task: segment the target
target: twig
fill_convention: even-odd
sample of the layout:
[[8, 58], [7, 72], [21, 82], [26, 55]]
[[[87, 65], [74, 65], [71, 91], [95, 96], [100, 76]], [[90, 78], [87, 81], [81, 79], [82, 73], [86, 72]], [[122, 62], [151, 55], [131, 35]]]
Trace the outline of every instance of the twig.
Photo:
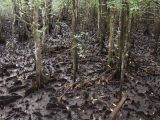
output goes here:
[[105, 74], [110, 72], [112, 69], [108, 69], [110, 70], [106, 70], [99, 75], [95, 80], [92, 81], [95, 81], [100, 80]]
[[117, 114], [122, 106], [126, 100], [128, 96], [127, 93], [125, 93], [120, 101], [114, 109], [110, 115], [108, 120], [116, 120], [116, 118]]
[[74, 88], [72, 87], [80, 81], [76, 81], [78, 82], [71, 83], [71, 84], [67, 89], [67, 91], [66, 89], [62, 95], [58, 97], [58, 101], [60, 101], [63, 96], [72, 88]]

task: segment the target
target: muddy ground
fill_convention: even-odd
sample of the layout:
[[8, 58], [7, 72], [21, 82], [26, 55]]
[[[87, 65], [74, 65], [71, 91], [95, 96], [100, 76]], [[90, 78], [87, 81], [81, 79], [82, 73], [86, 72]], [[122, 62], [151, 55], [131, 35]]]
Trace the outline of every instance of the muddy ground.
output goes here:
[[[52, 49], [49, 53], [43, 53], [43, 73], [51, 76], [51, 80], [44, 87], [34, 92], [30, 89], [32, 81], [35, 81], [35, 68], [34, 45], [31, 39], [29, 42], [17, 42], [15, 38], [8, 33], [11, 28], [6, 25], [6, 37], [7, 41], [6, 45], [0, 45], [0, 120], [91, 120], [95, 118], [101, 120], [106, 120], [114, 107], [114, 104], [117, 104], [119, 100], [119, 80], [115, 78], [116, 70], [105, 70], [107, 62], [107, 51], [102, 55], [99, 54], [99, 48], [96, 42], [94, 33], [85, 38], [82, 39], [82, 43], [85, 43], [85, 50], [84, 52], [85, 58], [81, 57], [79, 60], [79, 70], [77, 82], [73, 84], [71, 72], [72, 65], [71, 64], [71, 52], [69, 47], [63, 47], [63, 45], [56, 47], [51, 43]], [[125, 71], [125, 80], [123, 86], [123, 91], [127, 91], [128, 95], [128, 98], [118, 114], [118, 120], [160, 120], [160, 63], [153, 53], [154, 45], [154, 38], [149, 41], [147, 37], [143, 35], [143, 30], [140, 29], [131, 35], [135, 42], [135, 47], [132, 51], [132, 58], [129, 70]], [[63, 35], [58, 35], [54, 36], [54, 39], [48, 39], [48, 44], [55, 40], [66, 42], [70, 44], [69, 30], [67, 31], [63, 30]]]

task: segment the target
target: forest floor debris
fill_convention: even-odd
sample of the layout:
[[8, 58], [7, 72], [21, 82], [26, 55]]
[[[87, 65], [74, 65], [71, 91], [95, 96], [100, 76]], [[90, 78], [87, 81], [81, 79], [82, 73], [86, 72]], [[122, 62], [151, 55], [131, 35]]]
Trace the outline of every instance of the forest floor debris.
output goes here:
[[[94, 118], [105, 120], [108, 119], [111, 112], [110, 108], [119, 101], [119, 80], [115, 78], [116, 70], [105, 71], [106, 65], [107, 63], [106, 54], [100, 56], [98, 45], [91, 40], [88, 40], [88, 43], [85, 43], [87, 52], [84, 58], [80, 58], [79, 63], [79, 71], [76, 84], [72, 82], [71, 69], [71, 54], [69, 50], [67, 52], [55, 50], [44, 55], [43, 64], [43, 70], [45, 74], [50, 74], [51, 80], [49, 83], [42, 88], [36, 91], [29, 89], [32, 85], [31, 84], [35, 78], [34, 65], [35, 67], [34, 52], [33, 54], [34, 49], [32, 41], [19, 43], [14, 44], [12, 40], [8, 38], [8, 42], [12, 45], [13, 43], [13, 48], [2, 45], [0, 45], [0, 66], [1, 64], [0, 73], [0, 117], [4, 120], [53, 120], [90, 120]], [[123, 91], [127, 91], [128, 97], [123, 107], [121, 108], [117, 117], [120, 120], [136, 120], [140, 119], [149, 120], [156, 120], [160, 119], [160, 75], [156, 73], [160, 73], [160, 64], [151, 53], [154, 46], [147, 47], [153, 43], [152, 39], [148, 43], [148, 39], [137, 31], [133, 39], [135, 39], [135, 47], [132, 51], [132, 55], [136, 64], [130, 64], [130, 70], [125, 72], [125, 78], [123, 86]], [[64, 38], [68, 40], [70, 38]]]

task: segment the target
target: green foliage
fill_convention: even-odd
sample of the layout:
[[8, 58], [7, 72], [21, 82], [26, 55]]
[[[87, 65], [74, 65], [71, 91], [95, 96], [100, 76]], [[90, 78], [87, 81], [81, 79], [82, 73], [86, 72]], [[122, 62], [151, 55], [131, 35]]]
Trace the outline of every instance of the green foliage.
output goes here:
[[[134, 14], [142, 15], [142, 14], [146, 13], [146, 11], [150, 6], [150, 9], [155, 10], [159, 10], [160, 8], [160, 0], [128, 0], [130, 5], [130, 12]], [[70, 11], [71, 9], [71, 0], [53, 0], [52, 7], [52, 12], [51, 14], [59, 15], [64, 6], [70, 7], [69, 8]], [[12, 2], [12, 0], [1, 0], [0, 3], [0, 15], [12, 15], [13, 11]], [[79, 0], [79, 6], [80, 12], [85, 13], [83, 12], [84, 10], [86, 14], [87, 13], [86, 10], [87, 8], [88, 10], [93, 8], [98, 7], [98, 0]], [[114, 8], [120, 11], [122, 7], [122, 3], [121, 5], [122, 0], [109, 0], [108, 7], [113, 8]], [[42, 5], [44, 1], [45, 0], [29, 0], [29, 5], [31, 9], [33, 6], [33, 5], [40, 9], [41, 9]], [[25, 4], [25, 0], [20, 0], [21, 2], [21, 9], [24, 9]], [[21, 14], [23, 14], [22, 12]]]
[[140, 10], [139, 1], [140, 0], [131, 0], [129, 1], [130, 5], [130, 12], [135, 13], [139, 11]]
[[11, 15], [13, 13], [12, 8], [12, 1], [10, 0], [0, 0], [0, 16], [9, 15]]
[[116, 9], [121, 10], [122, 6], [121, 4], [121, 0], [110, 0], [108, 4], [109, 9], [110, 8], [112, 8]]
[[[154, 10], [159, 10], [160, 8], [160, 0], [128, 0], [130, 9], [130, 12], [134, 14], [141, 15], [142, 15], [147, 12], [147, 9], [153, 10], [156, 9]], [[121, 10], [122, 6], [121, 2], [123, 1], [121, 0], [111, 0], [108, 5], [108, 7], [113, 8], [119, 10]]]

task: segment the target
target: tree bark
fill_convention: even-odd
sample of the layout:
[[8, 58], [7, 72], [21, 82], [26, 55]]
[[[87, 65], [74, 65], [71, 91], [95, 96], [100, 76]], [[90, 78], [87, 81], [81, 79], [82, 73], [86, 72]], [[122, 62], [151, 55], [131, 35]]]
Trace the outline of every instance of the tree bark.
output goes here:
[[78, 2], [77, 0], [72, 0], [72, 8], [73, 6], [72, 11], [72, 49], [73, 63], [73, 80], [76, 81], [76, 76], [78, 69], [78, 61], [77, 46], [77, 37], [76, 39], [77, 31], [77, 17], [78, 11], [76, 10], [78, 10], [77, 6]]
[[129, 7], [128, 0], [122, 0], [122, 5], [121, 20], [121, 31], [120, 35], [119, 48], [119, 66], [118, 70], [119, 68], [120, 78], [120, 90], [121, 88], [120, 92], [122, 90], [122, 86], [124, 79], [124, 70], [126, 66], [126, 58], [127, 48], [126, 44], [128, 40], [129, 42], [128, 37], [128, 33], [129, 35], [128, 30], [128, 16], [129, 18], [128, 14], [129, 16], [128, 12], [129, 8], [127, 7]]
[[34, 83], [33, 84], [35, 88], [39, 88], [42, 84], [41, 79], [42, 75], [41, 71], [42, 65], [42, 57], [41, 50], [42, 52], [41, 47], [41, 42], [40, 35], [38, 31], [38, 17], [39, 19], [38, 14], [38, 9], [33, 0], [34, 7], [33, 10], [33, 24], [32, 22], [33, 27], [32, 29], [34, 41], [35, 43], [35, 50], [36, 66], [36, 82]]
[[0, 44], [4, 44], [5, 42], [5, 40], [2, 35], [2, 26], [1, 17], [0, 19]]
[[19, 24], [19, 20], [20, 16], [19, 11], [20, 7], [19, 6], [19, 0], [12, 0], [13, 5], [14, 17], [14, 23], [13, 21], [14, 26], [18, 26]]
[[113, 38], [114, 32], [114, 13], [112, 12], [114, 12], [112, 8], [110, 8], [109, 19], [109, 44], [108, 57], [108, 66], [111, 67], [112, 67], [113, 61], [113, 46], [114, 42]]
[[100, 45], [100, 51], [102, 54], [104, 47], [104, 43], [106, 35], [106, 20], [107, 6], [107, 0], [99, 0], [98, 11], [98, 37]]
[[52, 33], [53, 25], [54, 24], [56, 23], [52, 23], [52, 18], [53, 20], [52, 16], [53, 18], [52, 13], [52, 0], [47, 0], [49, 1], [45, 1], [46, 6], [45, 4], [46, 16], [45, 14], [46, 18], [46, 23], [47, 29], [46, 30], [46, 34], [51, 34]]

